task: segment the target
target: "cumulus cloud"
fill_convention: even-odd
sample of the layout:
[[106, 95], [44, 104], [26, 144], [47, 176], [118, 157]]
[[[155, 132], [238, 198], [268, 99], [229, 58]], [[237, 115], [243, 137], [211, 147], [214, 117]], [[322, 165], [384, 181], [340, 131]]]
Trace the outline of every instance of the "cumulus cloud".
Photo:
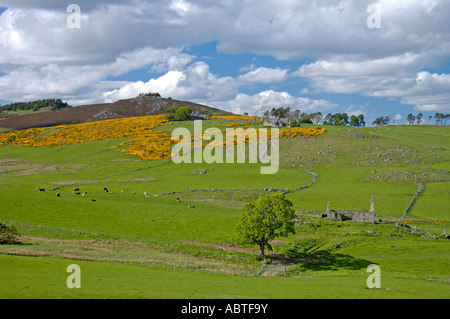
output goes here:
[[238, 81], [245, 83], [280, 83], [285, 82], [288, 76], [288, 71], [290, 70], [278, 68], [273, 69], [262, 67], [260, 67], [243, 74], [238, 77]]
[[328, 61], [322, 60], [301, 66], [297, 71], [293, 72], [292, 76], [304, 77], [309, 80], [311, 89], [316, 92], [321, 92], [347, 94], [358, 94], [364, 96], [391, 98], [399, 99], [403, 104], [414, 105], [416, 110], [427, 111], [448, 111], [450, 102], [450, 74], [431, 74], [425, 71], [416, 72], [424, 62], [426, 55], [406, 53], [400, 56], [388, 57], [380, 59], [361, 61]]
[[105, 83], [109, 83], [108, 87], [116, 86], [114, 87], [122, 86], [124, 82], [119, 82], [114, 85], [113, 81], [103, 81], [109, 77], [113, 77], [118, 76], [139, 68], [155, 64], [164, 64], [168, 67], [172, 66], [174, 60], [179, 62], [175, 64], [180, 67], [185, 63], [191, 60], [190, 56], [181, 52], [181, 48], [171, 48], [164, 50], [159, 50], [151, 48], [144, 48], [131, 52], [125, 53], [117, 57], [115, 61], [105, 64], [81, 65], [68, 65], [52, 63], [51, 64], [22, 66], [12, 70], [6, 74], [0, 77], [0, 88], [3, 99], [15, 100], [24, 98], [31, 99], [42, 98], [46, 96], [65, 96], [69, 98], [78, 94], [88, 94], [92, 96], [98, 95], [92, 102], [97, 102], [101, 101], [101, 90], [105, 88]]
[[261, 108], [266, 106], [275, 107], [289, 107], [292, 109], [299, 109], [303, 112], [311, 112], [332, 110], [337, 107], [337, 105], [329, 101], [322, 99], [316, 100], [303, 97], [296, 97], [286, 92], [279, 92], [271, 90], [267, 90], [253, 95], [248, 95], [240, 92], [234, 99], [218, 103], [226, 109], [239, 114], [245, 113], [261, 115]]
[[[77, 1], [82, 13], [80, 29], [68, 29], [66, 7], [74, 1], [0, 0], [0, 7], [8, 8], [0, 17], [0, 99], [10, 100], [45, 97], [56, 94], [80, 101], [95, 101], [126, 97], [148, 91], [161, 91], [162, 95], [210, 103], [221, 102], [229, 108], [238, 103], [250, 108], [263, 102], [288, 105], [303, 105], [306, 109], [323, 102], [323, 108], [332, 107], [333, 103], [321, 100], [303, 100], [288, 93], [265, 90], [272, 84], [283, 84], [290, 78], [302, 78], [309, 82], [303, 93], [333, 93], [394, 98], [419, 110], [447, 111], [450, 100], [448, 92], [448, 74], [422, 71], [427, 67], [439, 67], [445, 62], [450, 51], [450, 29], [443, 27], [448, 24], [449, 0], [415, 0], [401, 1], [381, 0], [381, 29], [371, 29], [366, 26], [368, 2], [357, 0], [292, 1], [260, 0], [237, 1], [173, 0], [123, 0]], [[208, 65], [183, 52], [183, 48], [216, 41], [219, 53], [267, 55], [279, 60], [310, 61], [291, 73], [287, 68], [249, 66], [241, 69], [241, 74], [234, 78], [217, 75], [211, 72]], [[161, 75], [157, 78], [138, 81], [113, 83], [113, 78], [144, 67]], [[248, 94], [243, 92], [247, 86], [267, 85], [260, 93]]]
[[238, 92], [237, 86], [234, 79], [230, 77], [221, 77], [211, 73], [209, 66], [203, 62], [195, 62], [182, 71], [170, 71], [158, 78], [150, 80], [146, 82], [141, 81], [129, 83], [118, 89], [104, 93], [104, 96], [107, 101], [111, 101], [119, 99], [135, 97], [140, 93], [153, 92], [159, 92], [162, 96], [208, 103], [213, 103], [216, 101], [222, 101], [226, 99], [233, 98]]

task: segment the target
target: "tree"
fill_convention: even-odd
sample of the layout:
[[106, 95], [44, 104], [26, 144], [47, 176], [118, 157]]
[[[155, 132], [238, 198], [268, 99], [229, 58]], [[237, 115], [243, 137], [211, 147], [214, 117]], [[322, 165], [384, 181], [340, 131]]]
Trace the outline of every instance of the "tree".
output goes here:
[[372, 124], [377, 125], [386, 125], [390, 122], [390, 118], [388, 116], [382, 117], [384, 116], [381, 116], [377, 118], [372, 122]]
[[300, 122], [303, 123], [308, 123], [312, 124], [312, 122], [309, 115], [306, 113], [301, 113], [300, 116]]
[[436, 125], [438, 125], [440, 124], [438, 123], [442, 123], [439, 125], [442, 125], [443, 125], [443, 120], [446, 119], [446, 115], [442, 113], [435, 113], [434, 117], [436, 120]]
[[192, 108], [187, 106], [182, 106], [184, 107], [175, 107], [167, 109], [166, 119], [170, 121], [179, 121], [190, 120], [191, 118], [192, 112]]
[[321, 113], [322, 112], [317, 112], [315, 113], [311, 113], [309, 116], [310, 120], [315, 124], [319, 124], [322, 121], [323, 117]]
[[416, 119], [416, 117], [411, 113], [410, 112], [407, 116], [407, 121], [409, 125], [413, 125]]
[[342, 118], [344, 125], [347, 125], [349, 122], [348, 114], [347, 113], [343, 113], [342, 116]]
[[264, 196], [252, 202], [248, 203], [243, 206], [237, 230], [237, 235], [236, 239], [238, 243], [247, 244], [255, 244], [259, 246], [260, 252], [259, 259], [266, 263], [265, 248], [272, 250], [270, 242], [277, 237], [282, 236], [287, 236], [290, 234], [295, 234], [294, 223], [295, 214], [290, 201], [280, 194]]
[[64, 102], [60, 99], [47, 99], [45, 100], [38, 100], [30, 102], [19, 102], [6, 105], [1, 107], [0, 111], [7, 111], [30, 110], [37, 111], [42, 108], [50, 107], [52, 111], [67, 108], [73, 107], [67, 104], [69, 103]]
[[289, 114], [290, 110], [290, 107], [285, 108], [281, 107], [279, 108], [272, 108], [271, 112], [269, 113], [273, 116], [277, 117], [277, 121], [276, 123], [278, 127], [278, 123], [280, 119], [280, 118], [285, 117]]
[[290, 112], [289, 113], [289, 120], [296, 120], [298, 121], [300, 117], [301, 111], [302, 110], [296, 109]]
[[364, 114], [359, 114], [358, 117], [360, 125], [360, 126], [365, 127], [366, 122], [364, 120]]
[[422, 113], [419, 113], [416, 117], [417, 124], [420, 125], [422, 121], [423, 115]]
[[161, 96], [158, 92], [152, 93], [154, 92], [150, 92], [148, 93], [143, 94], [145, 93], [143, 93], [139, 94], [139, 97], [145, 97], [156, 98], [160, 98]]
[[18, 241], [19, 234], [14, 226], [8, 226], [0, 221], [0, 244], [13, 244], [20, 243], [19, 239]]
[[299, 127], [301, 126], [300, 122], [296, 119], [292, 119], [290, 122], [290, 126], [293, 127]]
[[357, 127], [361, 126], [360, 125], [359, 118], [357, 116], [353, 115], [351, 115], [350, 120], [350, 126]]
[[348, 124], [349, 124], [349, 120], [348, 115], [347, 113], [338, 113], [331, 115], [332, 114], [327, 115], [324, 117], [324, 121], [328, 123], [327, 124], [344, 126]]
[[323, 123], [324, 125], [328, 124], [332, 124], [328, 122], [330, 121], [332, 116], [331, 113], [329, 113], [327, 114], [323, 117]]

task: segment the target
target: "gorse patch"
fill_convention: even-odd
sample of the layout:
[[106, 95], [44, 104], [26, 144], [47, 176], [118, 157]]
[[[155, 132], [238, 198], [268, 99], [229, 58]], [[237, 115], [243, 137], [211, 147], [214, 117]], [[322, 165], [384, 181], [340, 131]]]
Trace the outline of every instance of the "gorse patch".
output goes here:
[[[171, 157], [171, 147], [176, 141], [172, 140], [168, 132], [153, 129], [167, 122], [165, 115], [152, 115], [147, 116], [112, 119], [79, 124], [61, 125], [52, 127], [34, 128], [18, 131], [11, 131], [0, 133], [0, 146], [10, 144], [17, 146], [36, 147], [48, 147], [69, 145], [113, 138], [131, 137], [131, 140], [121, 143], [125, 148], [118, 148], [118, 150], [127, 154], [137, 156], [143, 160], [152, 160], [167, 159]], [[323, 128], [305, 128], [297, 127], [295, 128], [286, 128], [280, 129], [280, 138], [293, 138], [297, 136], [302, 136], [315, 137], [327, 131]], [[212, 117], [233, 121], [253, 118], [251, 117], [228, 116], [226, 117]], [[237, 121], [230, 126], [239, 126], [244, 125]], [[118, 147], [112, 147], [109, 149], [114, 149]]]

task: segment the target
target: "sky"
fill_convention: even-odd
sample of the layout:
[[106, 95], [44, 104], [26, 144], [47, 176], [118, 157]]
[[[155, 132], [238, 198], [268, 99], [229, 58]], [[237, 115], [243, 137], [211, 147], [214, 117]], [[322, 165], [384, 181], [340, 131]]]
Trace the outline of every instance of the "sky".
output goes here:
[[57, 0], [0, 0], [0, 104], [50, 98], [60, 98], [73, 106], [107, 102], [136, 97], [141, 93], [158, 92], [162, 96], [204, 104], [240, 114], [261, 115], [262, 107], [288, 107], [306, 112], [364, 114], [368, 124], [380, 116], [388, 116], [399, 125], [405, 123], [407, 114], [424, 114], [424, 124], [428, 124], [428, 115], [450, 112], [450, 30], [448, 23], [450, 0], [328, 0], [309, 1], [297, 0], [122, 0]]

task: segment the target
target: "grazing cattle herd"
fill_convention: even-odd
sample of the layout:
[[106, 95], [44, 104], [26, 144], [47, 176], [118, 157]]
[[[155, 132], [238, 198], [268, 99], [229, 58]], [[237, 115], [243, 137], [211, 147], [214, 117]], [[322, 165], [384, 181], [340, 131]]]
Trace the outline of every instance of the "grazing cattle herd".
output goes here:
[[[80, 195], [80, 193], [82, 197], [85, 197], [86, 196], [88, 192], [86, 191], [85, 190], [82, 194], [80, 191], [80, 188], [76, 187], [78, 188], [73, 188], [72, 191], [73, 194]], [[103, 190], [106, 193], [108, 193], [112, 195], [116, 193], [113, 192], [108, 190], [108, 188], [104, 187]], [[38, 188], [39, 192], [44, 192], [47, 190], [44, 188]], [[144, 192], [144, 196], [147, 198], [148, 198], [152, 197], [146, 193], [148, 192]], [[195, 206], [193, 205], [188, 205], [188, 208], [195, 208]], [[57, 198], [58, 197], [62, 197], [60, 193], [56, 193]], [[181, 202], [180, 198], [177, 197], [176, 200], [177, 202]], [[123, 190], [119, 190], [119, 193], [124, 193], [124, 191]], [[91, 201], [96, 202], [96, 199], [93, 199], [92, 197]], [[133, 192], [130, 193], [133, 195], [137, 194], [133, 191]], [[155, 197], [159, 197], [156, 194], [152, 196]], [[54, 190], [59, 189], [59, 187], [55, 188], [57, 189], [52, 189]]]

